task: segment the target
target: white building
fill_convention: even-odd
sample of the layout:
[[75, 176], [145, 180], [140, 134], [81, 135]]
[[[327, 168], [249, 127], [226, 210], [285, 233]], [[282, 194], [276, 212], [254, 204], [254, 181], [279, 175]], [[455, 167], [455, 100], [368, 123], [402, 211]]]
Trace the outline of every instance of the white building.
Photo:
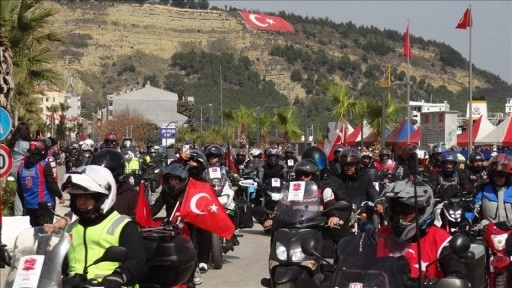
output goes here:
[[423, 100], [421, 102], [417, 101], [409, 101], [410, 105], [411, 113], [412, 120], [416, 120], [416, 123], [420, 123], [420, 113], [425, 112], [431, 112], [448, 111], [450, 110], [450, 106], [446, 100], [442, 103], [428, 103]]

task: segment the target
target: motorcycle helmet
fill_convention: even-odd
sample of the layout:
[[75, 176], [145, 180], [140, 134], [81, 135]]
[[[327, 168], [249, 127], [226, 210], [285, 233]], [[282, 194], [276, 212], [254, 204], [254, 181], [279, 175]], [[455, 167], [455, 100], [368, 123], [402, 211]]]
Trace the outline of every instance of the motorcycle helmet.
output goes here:
[[478, 173], [484, 170], [484, 165], [483, 167], [484, 157], [482, 153], [477, 151], [473, 151], [468, 157], [468, 162], [469, 170], [470, 170], [475, 173]]
[[278, 163], [280, 154], [278, 149], [276, 148], [267, 148], [265, 152], [266, 160], [266, 162], [270, 164], [271, 165], [275, 165]]
[[26, 151], [30, 154], [40, 155], [38, 156], [46, 157], [47, 153], [46, 144], [39, 140], [35, 141], [31, 141], [30, 140], [29, 147]]
[[327, 156], [325, 152], [321, 149], [315, 146], [311, 146], [307, 148], [306, 148], [302, 154], [301, 159], [310, 159], [314, 161], [320, 170], [323, 170], [327, 168]]
[[340, 156], [346, 148], [344, 147], [346, 146], [341, 145], [337, 145], [335, 148], [334, 153], [333, 151], [334, 155], [334, 159], [338, 159], [338, 161]]
[[361, 153], [356, 149], [352, 148], [348, 148], [345, 150], [346, 158], [346, 159], [344, 163], [342, 163], [343, 165], [352, 164], [357, 166], [360, 164], [361, 160]]
[[122, 149], [125, 148], [136, 148], [137, 146], [137, 145], [134, 139], [130, 137], [127, 137], [123, 138], [120, 148]]
[[506, 180], [505, 182], [505, 186], [509, 186], [512, 185], [511, 181], [512, 169], [512, 155], [502, 153], [492, 157], [491, 158], [487, 167], [489, 177], [494, 183], [494, 176], [504, 176]]
[[251, 157], [252, 158], [261, 158], [262, 156], [262, 151], [260, 149], [254, 148], [250, 150], [249, 154]]
[[[80, 167], [65, 174], [64, 178], [65, 180], [61, 187], [63, 192], [69, 193], [71, 197], [70, 202], [70, 207], [73, 213], [77, 215], [81, 219], [86, 219], [95, 214], [103, 215], [112, 208], [113, 204], [115, 203], [117, 190], [115, 180], [112, 174], [107, 168], [94, 165]], [[76, 201], [77, 195], [85, 195], [91, 195], [95, 201], [95, 204], [93, 208], [85, 211], [77, 208]]]
[[206, 157], [208, 159], [212, 157], [217, 157], [219, 158], [219, 162], [222, 162], [223, 160], [223, 155], [224, 155], [222, 147], [221, 147], [218, 145], [212, 144], [214, 145], [210, 145], [205, 149], [205, 153], [204, 154]]
[[442, 154], [442, 153], [446, 151], [446, 148], [444, 144], [440, 143], [433, 145], [431, 152], [431, 157], [433, 160], [434, 161], [440, 162]]
[[[184, 166], [180, 164], [175, 163], [166, 167], [163, 173], [162, 178], [162, 190], [166, 193], [171, 196], [177, 196], [185, 192], [189, 177], [189, 173]], [[174, 183], [170, 178], [173, 177], [179, 178], [179, 183]]]
[[[441, 168], [444, 175], [450, 177], [454, 174], [457, 166], [458, 157], [456, 152], [449, 150], [444, 152], [443, 152], [441, 156]], [[451, 165], [447, 164], [451, 162]]]
[[[391, 228], [396, 236], [402, 239], [408, 239], [416, 235], [416, 217], [418, 220], [420, 231], [424, 231], [431, 223], [432, 219], [432, 213], [434, 209], [434, 199], [432, 189], [427, 185], [420, 181], [403, 180], [390, 184], [382, 193], [385, 198], [387, 211]], [[416, 212], [415, 203], [415, 188], [417, 192], [417, 208], [419, 213], [415, 216], [411, 215]]]
[[369, 167], [373, 162], [373, 154], [367, 149], [363, 149], [363, 150], [361, 153], [361, 163], [363, 167]]
[[111, 133], [107, 133], [104, 138], [104, 148], [117, 148], [118, 143], [117, 136], [115, 132], [109, 132]]
[[387, 161], [391, 159], [391, 155], [392, 155], [391, 151], [387, 148], [381, 148], [379, 152], [379, 159], [381, 162], [382, 163]]
[[318, 175], [319, 175], [320, 170], [314, 160], [310, 159], [304, 159], [297, 162], [294, 167], [295, 176], [297, 180], [301, 180], [301, 176], [307, 175], [311, 175], [313, 176], [312, 180], [316, 180]]
[[114, 149], [106, 148], [99, 151], [90, 159], [89, 165], [95, 165], [104, 167], [108, 169], [112, 174], [117, 183], [119, 182], [124, 175], [125, 172], [126, 164], [122, 153]]
[[284, 151], [284, 156], [287, 157], [292, 157], [294, 154], [293, 148], [291, 147], [287, 147]]
[[192, 176], [196, 176], [203, 175], [203, 174], [206, 169], [208, 165], [208, 162], [206, 156], [201, 152], [197, 150], [190, 150], [189, 152], [190, 156], [189, 160], [192, 160], [197, 163], [197, 166], [188, 166], [188, 171], [191, 177]]

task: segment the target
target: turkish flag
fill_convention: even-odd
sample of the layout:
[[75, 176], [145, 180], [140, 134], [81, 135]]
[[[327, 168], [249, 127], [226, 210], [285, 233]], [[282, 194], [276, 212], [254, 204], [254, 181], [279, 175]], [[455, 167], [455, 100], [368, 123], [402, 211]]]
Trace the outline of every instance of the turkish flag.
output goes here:
[[231, 148], [228, 148], [226, 152], [226, 157], [225, 155], [226, 160], [225, 161], [225, 165], [233, 172], [238, 174], [239, 172], [233, 160], [232, 152]]
[[146, 228], [157, 227], [161, 226], [161, 221], [153, 221], [152, 216], [151, 208], [145, 196], [145, 184], [142, 180], [139, 185], [139, 195], [135, 212], [135, 219], [142, 227]]
[[404, 56], [410, 60], [412, 59], [412, 48], [410, 42], [409, 28], [409, 24], [407, 22], [406, 30], [404, 36], [403, 52], [403, 56]]
[[470, 27], [472, 27], [472, 21], [471, 12], [470, 8], [467, 8], [462, 17], [458, 23], [455, 28], [458, 29], [466, 29]]
[[327, 158], [329, 161], [334, 159], [334, 152], [337, 146], [340, 145], [345, 145], [346, 141], [346, 125], [345, 122], [342, 126], [341, 130], [337, 135], [330, 149], [330, 151]]
[[245, 19], [246, 25], [250, 28], [258, 30], [265, 30], [285, 32], [291, 32], [291, 33], [295, 32], [293, 26], [289, 23], [280, 17], [267, 15], [263, 14], [256, 14], [245, 11], [239, 11], [240, 15]]
[[180, 214], [186, 221], [220, 236], [229, 239], [233, 234], [235, 228], [233, 223], [227, 214], [223, 206], [219, 202], [215, 192], [209, 183], [200, 181], [190, 178], [187, 186], [181, 208]]

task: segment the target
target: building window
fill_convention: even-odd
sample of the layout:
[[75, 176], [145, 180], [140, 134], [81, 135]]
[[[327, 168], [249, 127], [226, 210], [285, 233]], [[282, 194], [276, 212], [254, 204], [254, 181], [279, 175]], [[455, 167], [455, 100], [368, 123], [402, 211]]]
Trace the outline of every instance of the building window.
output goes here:
[[50, 98], [48, 97], [46, 97], [46, 102], [50, 102]]
[[53, 99], [53, 103], [55, 103], [55, 97], [51, 98]]

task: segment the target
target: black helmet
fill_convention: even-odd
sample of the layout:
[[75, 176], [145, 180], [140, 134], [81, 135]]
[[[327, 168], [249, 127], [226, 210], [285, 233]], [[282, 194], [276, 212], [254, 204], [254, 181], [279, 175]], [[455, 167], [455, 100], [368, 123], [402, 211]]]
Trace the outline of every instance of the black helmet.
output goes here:
[[346, 147], [342, 145], [337, 145], [335, 148], [334, 152], [333, 152], [335, 159], [338, 159], [339, 160], [340, 155], [345, 151]]
[[193, 161], [197, 162], [198, 166], [189, 166], [188, 171], [191, 176], [198, 176], [203, 174], [206, 169], [208, 165], [208, 162], [206, 156], [201, 152], [197, 150], [190, 150], [189, 152], [190, 156], [189, 160], [193, 160]]
[[46, 144], [42, 141], [40, 140], [36, 140], [38, 141], [32, 141], [29, 143], [29, 147], [27, 150], [28, 153], [33, 154], [39, 155], [45, 157], [46, 157], [47, 153], [47, 149]]
[[321, 170], [319, 168], [315, 161], [311, 159], [304, 159], [300, 161], [294, 166], [294, 171], [297, 179], [300, 180], [300, 176], [303, 175], [312, 175], [315, 180]]
[[306, 148], [302, 154], [301, 159], [310, 159], [314, 161], [320, 170], [323, 170], [327, 168], [327, 156], [325, 152], [321, 149], [315, 146], [311, 146], [307, 148]]
[[469, 155], [468, 160], [469, 164], [470, 164], [476, 161], [484, 161], [484, 157], [482, 153], [477, 151], [474, 151]]
[[[189, 177], [189, 173], [183, 165], [175, 163], [166, 167], [163, 173], [162, 178], [162, 188], [164, 192], [171, 196], [176, 196], [183, 193], [185, 191], [188, 181]], [[177, 185], [170, 182], [170, 177], [176, 177], [180, 179], [180, 181]]]
[[122, 176], [124, 176], [126, 165], [123, 155], [120, 151], [110, 148], [106, 148], [99, 151], [90, 159], [89, 165], [95, 165], [104, 167], [111, 171], [113, 175], [116, 182], [119, 182]]
[[287, 147], [284, 151], [284, 155], [290, 157], [288, 156], [292, 156], [294, 155], [294, 151], [292, 147]]
[[220, 145], [210, 145], [205, 149], [205, 153], [203, 154], [207, 157], [205, 158], [207, 159], [213, 156], [219, 157], [219, 162], [223, 160], [223, 155], [224, 155], [222, 147], [218, 146]]
[[353, 164], [358, 165], [361, 161], [361, 154], [357, 149], [351, 148], [349, 148], [345, 150], [346, 158], [345, 163], [342, 163], [342, 165], [347, 164]]
[[137, 145], [134, 139], [129, 137], [126, 137], [124, 138], [123, 139], [120, 147], [121, 149], [126, 148], [136, 148], [137, 146]]
[[[383, 160], [391, 159], [391, 155], [392, 155], [391, 151], [387, 148], [381, 148], [379, 152], [379, 157], [380, 161], [385, 161]], [[387, 159], [384, 159], [384, 156], [387, 156]]]
[[265, 152], [266, 160], [266, 162], [270, 163], [271, 165], [275, 165], [279, 162], [278, 161], [280, 154], [278, 149], [276, 148], [274, 148], [270, 147], [272, 148], [267, 148]]

